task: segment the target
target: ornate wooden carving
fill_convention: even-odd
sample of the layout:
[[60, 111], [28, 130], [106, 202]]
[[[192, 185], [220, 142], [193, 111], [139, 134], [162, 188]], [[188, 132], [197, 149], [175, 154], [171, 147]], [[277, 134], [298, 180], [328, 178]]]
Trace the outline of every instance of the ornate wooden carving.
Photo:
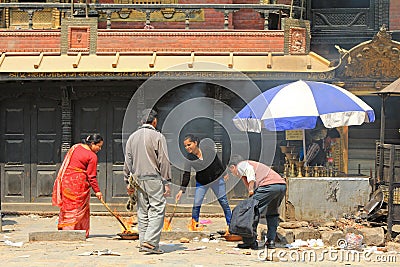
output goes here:
[[284, 48], [285, 54], [306, 54], [310, 52], [310, 22], [305, 20], [301, 20], [290, 18], [283, 18], [284, 40]]
[[289, 49], [289, 53], [292, 54], [306, 54], [306, 29], [304, 28], [290, 28], [290, 34]]
[[337, 69], [337, 77], [356, 78], [385, 79], [392, 79], [400, 77], [400, 43], [392, 40], [391, 36], [384, 25], [371, 41], [364, 42], [348, 51], [337, 47], [341, 56], [341, 61], [339, 66]]

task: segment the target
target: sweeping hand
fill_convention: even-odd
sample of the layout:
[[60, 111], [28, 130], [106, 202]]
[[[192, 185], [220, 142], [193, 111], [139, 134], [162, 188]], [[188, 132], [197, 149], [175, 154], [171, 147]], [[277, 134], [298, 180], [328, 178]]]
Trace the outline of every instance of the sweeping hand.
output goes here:
[[171, 190], [169, 185], [167, 184], [165, 185], [164, 186], [164, 197], [167, 197], [171, 195]]
[[175, 200], [176, 198], [176, 202], [178, 202], [180, 199], [183, 193], [183, 192], [181, 189], [176, 195]]
[[103, 196], [101, 192], [98, 192], [95, 194], [98, 199], [101, 200], [103, 199]]

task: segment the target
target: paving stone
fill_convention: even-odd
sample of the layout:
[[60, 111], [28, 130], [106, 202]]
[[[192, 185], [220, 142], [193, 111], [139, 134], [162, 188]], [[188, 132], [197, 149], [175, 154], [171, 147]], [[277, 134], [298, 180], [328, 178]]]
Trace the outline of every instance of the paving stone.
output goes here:
[[321, 238], [320, 232], [318, 230], [310, 228], [295, 228], [297, 229], [293, 229], [294, 237], [296, 239], [306, 240], [311, 239], [317, 239]]
[[371, 228], [363, 228], [359, 229], [361, 234], [363, 235], [363, 243], [367, 244], [369, 246], [379, 246], [384, 245], [385, 241], [385, 237], [383, 228], [381, 227], [375, 227]]
[[322, 231], [321, 234], [321, 238], [325, 245], [327, 245], [336, 246], [339, 239], [344, 239], [345, 237], [344, 233], [342, 231], [338, 230], [330, 230], [328, 231]]
[[289, 244], [294, 242], [294, 234], [292, 229], [285, 229], [281, 227], [278, 227], [277, 232], [277, 236], [279, 240], [279, 242], [285, 244]]
[[64, 230], [60, 231], [55, 231], [37, 232], [33, 232], [29, 233], [29, 240], [30, 242], [37, 241], [85, 241], [86, 239], [86, 231], [82, 230]]
[[278, 225], [281, 227], [287, 229], [292, 229], [299, 228], [303, 226], [301, 222], [299, 221], [290, 221], [286, 222], [282, 222]]

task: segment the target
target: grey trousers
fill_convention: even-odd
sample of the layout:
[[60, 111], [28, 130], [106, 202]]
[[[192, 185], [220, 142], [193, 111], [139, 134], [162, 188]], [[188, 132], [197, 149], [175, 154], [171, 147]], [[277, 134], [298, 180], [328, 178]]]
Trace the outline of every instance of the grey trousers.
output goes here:
[[138, 196], [137, 207], [139, 238], [140, 244], [144, 242], [148, 243], [158, 249], [160, 240], [161, 233], [163, 226], [165, 213], [166, 201], [165, 197], [163, 195], [164, 191], [164, 187], [160, 178], [155, 178], [151, 179], [139, 179], [139, 185], [142, 190], [137, 191]]

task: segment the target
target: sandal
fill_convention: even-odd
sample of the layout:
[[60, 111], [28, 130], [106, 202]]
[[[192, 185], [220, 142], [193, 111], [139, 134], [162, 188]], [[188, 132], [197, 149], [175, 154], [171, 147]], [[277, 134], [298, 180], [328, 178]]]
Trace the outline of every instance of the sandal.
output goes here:
[[153, 246], [148, 243], [143, 243], [140, 248], [140, 249], [142, 252], [146, 252], [148, 254], [163, 254], [164, 252], [163, 250], [159, 249], [158, 249], [154, 246]]

